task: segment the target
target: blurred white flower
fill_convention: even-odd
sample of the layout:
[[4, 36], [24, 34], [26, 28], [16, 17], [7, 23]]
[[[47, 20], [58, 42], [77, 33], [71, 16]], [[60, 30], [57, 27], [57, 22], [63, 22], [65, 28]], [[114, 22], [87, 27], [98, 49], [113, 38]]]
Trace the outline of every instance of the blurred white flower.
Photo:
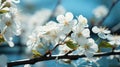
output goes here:
[[56, 16], [65, 14], [66, 10], [65, 9], [62, 5], [58, 5], [56, 10], [54, 14]]
[[118, 35], [109, 35], [111, 34], [107, 35], [107, 39], [108, 39], [110, 44], [112, 45], [119, 46], [120, 44], [120, 36]]
[[77, 49], [81, 51], [78, 53], [82, 54], [81, 53], [85, 54], [88, 58], [91, 58], [95, 52], [96, 53], [98, 50], [98, 46], [94, 41], [92, 38], [88, 38], [90, 39], [85, 39], [81, 41], [80, 47]]
[[104, 27], [100, 27], [94, 26], [92, 29], [93, 32], [98, 34], [99, 37], [103, 39], [106, 39], [107, 38], [107, 34], [110, 34], [112, 32], [110, 31], [106, 28]]
[[[107, 59], [111, 59], [111, 60], [116, 58], [116, 59], [120, 60], [120, 55], [111, 55], [107, 57]], [[118, 50], [114, 50], [114, 52], [120, 52], [119, 48]]]
[[7, 57], [4, 55], [0, 55], [0, 67], [6, 67], [7, 63]]
[[34, 27], [45, 24], [46, 23], [48, 23], [46, 21], [48, 20], [52, 12], [51, 10], [47, 9], [40, 9], [42, 10], [36, 11], [36, 12], [31, 18], [28, 22], [30, 23], [28, 24]]
[[100, 6], [99, 6], [93, 10], [93, 15], [94, 13], [95, 17], [99, 19], [100, 18], [102, 18], [106, 16], [108, 12], [108, 8], [103, 5], [102, 5]]
[[33, 46], [40, 43], [38, 42], [39, 40], [38, 36], [36, 35], [38, 34], [33, 33], [31, 34], [33, 35], [29, 36], [29, 40], [27, 42], [27, 46], [31, 48], [35, 47]]
[[31, 65], [29, 64], [25, 64], [24, 67], [31, 67]]
[[[25, 44], [26, 40], [27, 42], [28, 36], [29, 35], [31, 35], [31, 31], [32, 33], [35, 28], [36, 30], [38, 26], [41, 26], [45, 24], [46, 22], [47, 24], [46, 20], [47, 21], [51, 14], [51, 11], [48, 9], [42, 9], [37, 11], [36, 10], [35, 14], [31, 15], [22, 13], [21, 15], [20, 13], [20, 16], [22, 24], [22, 29], [23, 31], [21, 36], [22, 40], [21, 38], [23, 44]], [[43, 29], [42, 26], [41, 28]], [[26, 26], [27, 24], [27, 28]], [[28, 17], [29, 17], [29, 18], [28, 19]]]

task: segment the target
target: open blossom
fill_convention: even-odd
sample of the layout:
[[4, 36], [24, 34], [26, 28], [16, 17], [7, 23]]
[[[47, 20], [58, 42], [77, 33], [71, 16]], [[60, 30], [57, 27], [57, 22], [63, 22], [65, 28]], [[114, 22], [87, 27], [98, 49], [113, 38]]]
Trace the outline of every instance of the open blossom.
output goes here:
[[20, 33], [21, 28], [20, 27], [20, 23], [18, 17], [17, 18], [18, 14], [17, 16], [18, 12], [17, 10], [11, 3], [11, 7], [8, 8], [10, 9], [9, 12], [1, 14], [0, 17], [1, 18], [0, 22], [0, 26], [1, 34], [4, 38], [7, 43], [8, 43], [10, 47], [13, 47], [14, 45], [15, 44], [11, 41], [13, 40], [12, 36], [15, 35], [20, 35], [21, 31]]
[[100, 6], [96, 8], [95, 8], [93, 12], [96, 18], [102, 18], [106, 16], [108, 12], [108, 8], [102, 5]]
[[82, 54], [81, 53], [85, 54], [88, 58], [91, 58], [95, 52], [96, 53], [98, 50], [98, 46], [94, 41], [92, 38], [86, 39], [84, 38], [81, 42], [80, 47], [77, 49], [81, 51], [78, 53]]
[[88, 27], [87, 23], [87, 19], [81, 15], [78, 17], [78, 23], [74, 26], [72, 32], [73, 30], [72, 38], [76, 40], [74, 41], [77, 41], [79, 44], [81, 39], [82, 38], [86, 37], [84, 38], [90, 37], [90, 30], [86, 27]]
[[63, 27], [63, 32], [66, 34], [71, 31], [73, 26], [76, 21], [74, 20], [73, 19], [74, 16], [73, 15], [71, 12], [67, 12], [64, 17], [64, 15], [59, 15], [57, 16], [57, 20]]
[[103, 39], [106, 39], [107, 38], [107, 34], [111, 34], [109, 33], [112, 32], [107, 29], [103, 27], [100, 27], [94, 26], [92, 29], [93, 32], [97, 34], [98, 34], [99, 37]]
[[86, 18], [87, 17], [85, 17], [81, 15], [79, 15], [78, 20], [78, 24], [77, 25], [81, 27], [88, 27], [88, 22]]
[[108, 39], [110, 44], [112, 45], [119, 46], [120, 44], [120, 36], [118, 35], [107, 35], [107, 39]]
[[47, 47], [49, 46], [47, 41], [42, 38], [42, 34], [38, 34], [40, 33], [36, 30], [34, 31], [33, 31], [31, 35], [29, 37], [27, 43], [26, 42], [28, 49], [27, 47], [27, 51], [28, 53], [32, 51], [30, 50], [35, 50], [41, 52], [39, 53], [43, 55], [44, 53], [45, 55], [46, 50], [47, 52]]
[[45, 26], [45, 33], [43, 34], [45, 39], [49, 41], [54, 44], [58, 43], [59, 39], [62, 34], [61, 32], [62, 30], [61, 25], [58, 24], [58, 23], [51, 21], [52, 22], [48, 22]]

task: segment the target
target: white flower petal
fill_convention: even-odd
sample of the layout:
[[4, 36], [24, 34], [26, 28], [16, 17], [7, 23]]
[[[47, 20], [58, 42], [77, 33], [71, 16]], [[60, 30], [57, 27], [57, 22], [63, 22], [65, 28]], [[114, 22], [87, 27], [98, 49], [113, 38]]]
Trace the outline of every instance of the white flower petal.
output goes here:
[[65, 15], [65, 20], [69, 22], [70, 20], [71, 22], [73, 18], [73, 14], [71, 12], [67, 12]]
[[92, 29], [93, 32], [96, 33], [100, 32], [100, 29], [96, 26], [95, 25]]
[[82, 24], [86, 25], [87, 23], [87, 19], [81, 15], [78, 17], [78, 21]]
[[106, 39], [107, 38], [107, 34], [106, 36], [105, 33], [100, 32], [99, 34], [98, 32], [98, 36], [103, 39]]
[[64, 17], [65, 19], [64, 15], [58, 15], [56, 20], [61, 23], [63, 23], [65, 21]]
[[115, 43], [115, 41], [109, 41], [111, 42], [107, 42], [110, 43], [112, 45], [116, 44]]
[[14, 47], [14, 43], [12, 41], [8, 41], [8, 43], [10, 47]]
[[90, 37], [90, 30], [89, 29], [85, 29], [82, 31], [82, 35], [85, 37]]
[[107, 34], [111, 33], [111, 31], [107, 30], [102, 31]]
[[114, 40], [113, 35], [109, 34], [105, 37], [109, 40]]
[[96, 52], [98, 51], [98, 45], [94, 43], [90, 48], [91, 52], [95, 53]]
[[31, 67], [31, 65], [29, 64], [25, 64], [24, 67]]

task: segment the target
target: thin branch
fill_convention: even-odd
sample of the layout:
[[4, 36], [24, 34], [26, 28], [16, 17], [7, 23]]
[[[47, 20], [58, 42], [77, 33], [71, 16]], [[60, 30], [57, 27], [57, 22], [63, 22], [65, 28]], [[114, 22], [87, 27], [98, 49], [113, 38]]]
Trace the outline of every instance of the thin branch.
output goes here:
[[45, 56], [50, 55], [51, 57], [50, 53], [51, 55], [52, 51], [54, 51], [58, 46], [63, 44], [67, 37], [69, 37], [73, 32], [74, 31], [70, 31], [65, 37], [62, 41], [63, 42], [59, 43], [54, 47], [53, 48], [53, 49], [47, 51], [44, 55]]
[[[37, 62], [43, 61], [54, 60], [56, 59], [56, 57], [59, 59], [68, 59], [75, 60], [79, 58], [83, 58], [87, 56], [84, 55], [62, 55], [58, 56], [50, 56], [51, 57], [43, 56], [31, 59], [18, 61], [10, 62], [7, 63], [7, 66], [10, 67], [21, 65], [28, 64], [33, 64]], [[120, 52], [109, 52], [105, 53], [98, 53], [94, 54], [93, 58], [94, 57], [98, 57], [105, 56], [116, 55], [120, 55]]]
[[52, 11], [51, 15], [50, 16], [45, 22], [43, 25], [45, 24], [53, 18], [59, 4], [60, 5], [61, 4], [61, 0], [58, 0], [53, 10]]
[[115, 32], [120, 29], [120, 21], [119, 23], [112, 27], [111, 31], [114, 32]]
[[102, 24], [107, 18], [110, 14], [113, 8], [120, 0], [114, 0], [109, 10], [109, 11], [105, 17], [99, 22], [98, 21], [98, 25], [102, 25]]

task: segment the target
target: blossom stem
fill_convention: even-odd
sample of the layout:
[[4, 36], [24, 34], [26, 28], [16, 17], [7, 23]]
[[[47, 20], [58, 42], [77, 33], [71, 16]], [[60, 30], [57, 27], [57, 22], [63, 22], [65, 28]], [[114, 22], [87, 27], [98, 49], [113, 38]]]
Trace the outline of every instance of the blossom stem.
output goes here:
[[[84, 55], [61, 55], [59, 56], [52, 56], [46, 57], [48, 56], [43, 56], [31, 59], [18, 61], [10, 62], [7, 63], [7, 67], [11, 67], [20, 65], [29, 64], [33, 64], [37, 62], [44, 61], [53, 60], [57, 59], [55, 58], [58, 57], [58, 59], [64, 59], [77, 60], [79, 58], [87, 57]], [[108, 52], [104, 53], [98, 53], [94, 54], [93, 58], [94, 57], [98, 57], [105, 56], [116, 55], [120, 55], [120, 52]]]
[[62, 41], [62, 43], [58, 43], [53, 49], [47, 51], [44, 55], [44, 56], [48, 56], [47, 55], [52, 53], [52, 51], [54, 51], [58, 46], [63, 44], [67, 37], [71, 35], [73, 32], [74, 31], [70, 31], [65, 37]]
[[98, 21], [98, 25], [102, 25], [102, 24], [107, 18], [110, 14], [113, 8], [120, 0], [114, 0], [110, 8], [109, 7], [109, 11], [105, 17], [99, 22]]

